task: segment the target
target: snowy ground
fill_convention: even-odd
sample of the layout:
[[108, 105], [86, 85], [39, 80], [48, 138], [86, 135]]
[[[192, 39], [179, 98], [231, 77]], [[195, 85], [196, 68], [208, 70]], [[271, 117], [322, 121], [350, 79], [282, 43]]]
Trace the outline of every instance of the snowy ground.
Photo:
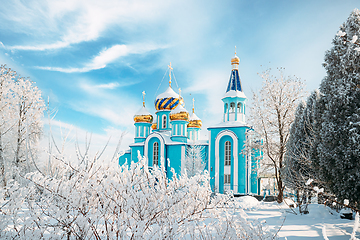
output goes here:
[[[257, 219], [261, 221], [265, 220], [268, 227], [275, 230], [281, 228], [278, 235], [281, 239], [295, 240], [302, 239], [325, 239], [322, 233], [324, 229], [329, 240], [336, 239], [350, 239], [353, 230], [354, 220], [341, 219], [338, 213], [331, 214], [328, 208], [322, 205], [314, 204], [309, 205], [309, 214], [305, 215], [295, 215], [285, 203], [279, 204], [275, 202], [258, 202], [255, 198], [249, 197], [244, 197], [236, 199], [236, 201], [240, 207], [244, 208], [250, 219]], [[357, 229], [356, 238], [360, 239], [360, 229]]]

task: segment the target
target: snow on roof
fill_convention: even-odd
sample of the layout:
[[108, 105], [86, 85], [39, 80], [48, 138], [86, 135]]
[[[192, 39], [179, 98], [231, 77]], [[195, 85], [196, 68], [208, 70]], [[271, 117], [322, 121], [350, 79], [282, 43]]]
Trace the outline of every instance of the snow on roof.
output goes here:
[[175, 109], [170, 112], [173, 114], [183, 112], [189, 112], [180, 104], [178, 104], [178, 105]]
[[164, 92], [160, 94], [155, 98], [158, 99], [167, 98], [169, 97], [178, 98], [179, 96], [179, 94], [178, 94], [169, 86], [167, 90]]
[[190, 121], [197, 120], [202, 120], [194, 113], [192, 113], [189, 119]]
[[249, 127], [251, 126], [243, 122], [233, 121], [225, 121], [227, 122], [222, 122], [213, 126], [208, 127], [208, 129], [210, 128], [214, 128], [231, 127]]
[[140, 116], [151, 115], [151, 113], [146, 109], [147, 108], [143, 106], [135, 115], [136, 116]]
[[245, 92], [239, 91], [231, 90], [227, 92], [226, 92], [223, 98], [230, 97], [235, 97], [246, 98], [245, 94], [243, 93]]
[[[195, 142], [189, 139], [188, 140], [187, 142], [180, 142], [171, 140], [171, 132], [168, 130], [164, 130], [166, 131], [159, 131], [151, 133], [148, 137], [154, 134], [156, 134], [160, 135], [163, 139], [166, 145], [204, 145], [208, 145], [208, 140], [201, 140], [195, 141]], [[144, 146], [144, 142], [139, 142], [137, 143], [133, 143], [129, 145], [131, 146]]]

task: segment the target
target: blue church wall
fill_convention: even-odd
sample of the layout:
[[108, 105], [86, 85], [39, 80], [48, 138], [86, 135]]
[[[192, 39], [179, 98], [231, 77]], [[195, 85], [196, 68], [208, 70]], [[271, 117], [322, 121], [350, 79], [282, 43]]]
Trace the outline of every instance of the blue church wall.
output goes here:
[[[161, 130], [171, 130], [170, 121], [170, 111], [164, 110], [160, 111], [159, 111], [156, 113], [157, 117], [157, 128], [156, 130], [152, 130], [155, 132]], [[163, 123], [163, 119], [165, 115], [166, 119], [166, 128], [164, 128]]]
[[[154, 153], [154, 143], [157, 142], [158, 144], [158, 166], [161, 167], [162, 157], [165, 157], [164, 162], [165, 164], [166, 156], [166, 147], [165, 149], [161, 142], [157, 137], [154, 137], [150, 139], [147, 144], [148, 144], [147, 154], [149, 165], [149, 167], [153, 167]], [[164, 148], [164, 156], [161, 155], [163, 149]]]
[[259, 164], [262, 158], [262, 152], [259, 150], [254, 150], [252, 155], [251, 168], [251, 193], [256, 194], [260, 194], [260, 192], [258, 189], [258, 175], [257, 171], [259, 166]]
[[121, 157], [120, 155], [119, 161], [119, 165], [121, 166], [127, 162], [129, 162], [131, 159], [131, 152], [128, 152], [124, 153]]
[[[219, 166], [219, 179], [220, 177], [219, 191], [220, 193], [224, 193], [224, 184], [220, 184], [223, 183], [224, 183], [224, 174], [225, 174], [224, 170], [225, 166], [224, 164], [225, 148], [225, 142], [228, 141], [231, 143], [231, 146], [235, 146], [234, 145], [233, 139], [229, 136], [224, 136], [220, 138], [219, 145], [219, 159], [220, 157]], [[231, 166], [230, 164], [231, 170], [231, 176], [234, 176], [234, 158], [232, 153], [231, 155]], [[239, 183], [235, 183], [233, 178], [231, 178], [230, 185], [230, 189], [232, 190], [234, 189], [234, 185], [236, 185]]]
[[174, 169], [176, 174], [179, 175], [181, 174], [181, 158], [185, 156], [185, 145], [181, 144], [182, 145], [167, 145], [167, 150], [168, 148], [167, 155], [167, 161], [169, 161], [168, 164], [167, 169], [168, 169], [167, 173], [167, 177], [171, 179], [173, 176], [172, 172], [169, 170], [172, 168]]
[[137, 161], [138, 163], [138, 155], [140, 152], [140, 156], [144, 156], [143, 147], [144, 146], [131, 146], [131, 161], [136, 163]]
[[[233, 175], [234, 177], [234, 157], [231, 153], [231, 182], [230, 187], [233, 191], [235, 186], [237, 185], [237, 193], [246, 193], [246, 160], [245, 156], [241, 153], [244, 148], [245, 134], [246, 130], [250, 127], [242, 126], [244, 127], [231, 127], [207, 128], [210, 132], [211, 139], [210, 146], [211, 147], [210, 152], [209, 160], [211, 168], [210, 169], [210, 176], [211, 178], [210, 183], [213, 191], [216, 191], [215, 186], [215, 150], [216, 138], [221, 131], [227, 130], [231, 131], [236, 135], [238, 143], [238, 153], [236, 153], [238, 158], [238, 181], [234, 183]], [[225, 152], [224, 150], [226, 141], [230, 141], [233, 150], [234, 145], [232, 137], [226, 135], [221, 137], [219, 143], [219, 187], [218, 191], [221, 193], [224, 193], [224, 164]]]

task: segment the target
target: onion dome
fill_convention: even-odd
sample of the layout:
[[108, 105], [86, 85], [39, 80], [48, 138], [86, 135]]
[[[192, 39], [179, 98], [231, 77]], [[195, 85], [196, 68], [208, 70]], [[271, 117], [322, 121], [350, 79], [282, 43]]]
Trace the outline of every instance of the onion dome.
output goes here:
[[175, 109], [171, 111], [170, 115], [170, 119], [173, 120], [180, 120], [189, 121], [189, 114], [185, 108], [180, 104], [178, 104], [178, 105]]
[[197, 128], [201, 128], [202, 126], [202, 122], [200, 118], [193, 112], [190, 117], [189, 122], [187, 126], [188, 128], [190, 127]]
[[188, 123], [187, 127], [200, 128], [201, 128], [202, 124], [202, 122], [200, 118], [195, 114], [194, 109], [194, 104], [195, 100], [193, 98], [193, 102], [192, 113], [189, 120], [189, 125]]
[[153, 117], [145, 107], [144, 105], [135, 115], [134, 117], [134, 121], [137, 123], [139, 122], [152, 123], [153, 119]]
[[238, 64], [239, 64], [240, 60], [238, 56], [235, 55], [231, 60], [231, 64], [235, 64], [233, 63]]
[[235, 48], [235, 55], [231, 60], [231, 64], [233, 67], [233, 69], [238, 69], [238, 66], [240, 62], [240, 60], [238, 56], [236, 56], [236, 45]]
[[155, 101], [155, 106], [156, 110], [172, 110], [174, 109], [180, 104], [181, 100], [183, 101], [181, 97], [169, 86], [167, 90], [163, 93], [157, 96], [156, 100]]
[[153, 123], [151, 127], [153, 130], [157, 129], [157, 123]]

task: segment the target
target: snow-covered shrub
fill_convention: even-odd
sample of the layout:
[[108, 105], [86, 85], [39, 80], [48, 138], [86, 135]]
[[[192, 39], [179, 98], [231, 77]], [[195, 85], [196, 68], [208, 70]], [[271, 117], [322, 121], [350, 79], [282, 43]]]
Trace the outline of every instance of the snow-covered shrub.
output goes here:
[[137, 163], [132, 162], [129, 166], [107, 165], [95, 161], [88, 165], [73, 166], [63, 160], [64, 174], [58, 177], [48, 177], [38, 173], [27, 174], [26, 178], [31, 182], [27, 187], [21, 187], [15, 183], [7, 187], [8, 198], [4, 198], [4, 192], [0, 192], [0, 239], [7, 239], [15, 238], [20, 239], [112, 239], [200, 239], [217, 238], [236, 239], [240, 238], [253, 239], [261, 239], [274, 238], [271, 234], [264, 231], [260, 223], [247, 221], [245, 213], [241, 210], [235, 210], [228, 201], [230, 196], [224, 195], [219, 195], [212, 197], [208, 174], [198, 174], [192, 177], [174, 175], [173, 179], [167, 179], [164, 168], [148, 168], [146, 159], [140, 157]]

